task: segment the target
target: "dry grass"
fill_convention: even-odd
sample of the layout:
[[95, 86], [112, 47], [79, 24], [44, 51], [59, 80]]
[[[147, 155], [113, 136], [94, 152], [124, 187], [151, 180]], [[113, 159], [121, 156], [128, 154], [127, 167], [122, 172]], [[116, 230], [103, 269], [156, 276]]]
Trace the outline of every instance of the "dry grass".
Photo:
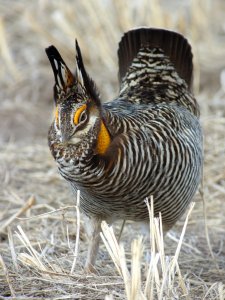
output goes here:
[[[144, 249], [142, 239], [144, 237], [139, 236], [138, 239], [134, 239], [131, 246], [131, 273], [129, 271], [125, 256], [125, 251], [123, 246], [119, 245], [112, 229], [103, 220], [101, 237], [118, 271], [124, 282], [126, 294], [128, 300], [139, 299], [146, 300], [155, 298], [159, 299], [170, 298], [175, 295], [177, 299], [181, 294], [187, 298], [189, 293], [184, 279], [181, 274], [178, 262], [178, 260], [189, 216], [195, 204], [192, 204], [188, 213], [176, 251], [173, 257], [165, 256], [161, 216], [158, 218], [154, 218], [153, 206], [153, 197], [151, 200], [151, 206], [147, 199], [147, 206], [149, 211], [150, 227], [150, 262], [146, 261], [145, 279], [143, 280], [141, 275], [143, 251]], [[177, 293], [177, 286], [179, 291]]]
[[[225, 299], [225, 209], [223, 204], [225, 197], [225, 50], [225, 4], [223, 0], [169, 1], [162, 0], [120, 1], [72, 1], [10, 1], [10, 6], [5, 0], [0, 0], [0, 56], [1, 60], [0, 151], [0, 299], [165, 299]], [[185, 216], [163, 241], [158, 222], [151, 218], [152, 222], [150, 233], [151, 245], [138, 237], [140, 230], [139, 226], [130, 222], [126, 226], [122, 236], [123, 247], [117, 244], [113, 231], [103, 224], [103, 234], [107, 247], [102, 243], [97, 264], [98, 275], [85, 276], [82, 271], [87, 246], [82, 221], [79, 217], [79, 205], [57, 173], [56, 167], [47, 148], [46, 136], [51, 117], [53, 76], [43, 48], [54, 43], [60, 50], [68, 63], [74, 64], [74, 37], [79, 40], [88, 70], [97, 83], [102, 93], [103, 100], [113, 98], [118, 90], [117, 79], [117, 44], [123, 32], [133, 27], [142, 25], [163, 27], [177, 30], [184, 33], [192, 43], [195, 57], [195, 86], [196, 94], [201, 106], [202, 115], [201, 119], [205, 134], [204, 196], [207, 216], [207, 228], [205, 224], [204, 207], [199, 194], [196, 195], [196, 204], [189, 218], [184, 237], [182, 233]], [[144, 258], [150, 251], [151, 259], [149, 265]], [[119, 233], [119, 222], [112, 228]]]

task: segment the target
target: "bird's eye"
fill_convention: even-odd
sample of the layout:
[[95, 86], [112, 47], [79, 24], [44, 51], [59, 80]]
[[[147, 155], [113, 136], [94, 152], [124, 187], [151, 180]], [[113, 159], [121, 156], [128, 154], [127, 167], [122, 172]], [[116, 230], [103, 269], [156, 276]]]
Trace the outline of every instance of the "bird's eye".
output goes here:
[[83, 110], [80, 115], [79, 118], [79, 123], [81, 123], [85, 122], [87, 118], [87, 114], [86, 110]]
[[87, 119], [87, 115], [86, 111], [87, 105], [85, 104], [83, 105], [77, 109], [77, 110], [74, 115], [73, 121], [75, 125], [77, 125], [81, 122], [83, 122]]

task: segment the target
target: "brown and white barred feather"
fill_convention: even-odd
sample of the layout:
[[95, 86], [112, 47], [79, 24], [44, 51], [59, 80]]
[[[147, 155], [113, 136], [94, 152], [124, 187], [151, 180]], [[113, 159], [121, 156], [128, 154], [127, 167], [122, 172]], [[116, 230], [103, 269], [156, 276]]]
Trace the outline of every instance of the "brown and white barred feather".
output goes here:
[[75, 192], [78, 188], [81, 192], [81, 209], [88, 216], [90, 243], [86, 265], [87, 270], [92, 271], [98, 250], [100, 226], [102, 220], [112, 223], [115, 219], [128, 219], [138, 221], [148, 221], [148, 213], [145, 201], [147, 197], [154, 196], [154, 215], [162, 214], [163, 227], [167, 230], [179, 219], [194, 196], [200, 182], [203, 158], [202, 151], [202, 134], [199, 122], [199, 107], [191, 92], [192, 74], [192, 57], [191, 48], [187, 41], [179, 34], [165, 30], [144, 28], [130, 31], [123, 36], [118, 50], [121, 88], [118, 98], [102, 105], [95, 85], [86, 72], [83, 63], [80, 50], [77, 43], [76, 71], [73, 77], [58, 52], [52, 45], [46, 51], [52, 65], [55, 76], [55, 88], [56, 116], [49, 132], [49, 145], [53, 156], [58, 164], [60, 174], [69, 182]]

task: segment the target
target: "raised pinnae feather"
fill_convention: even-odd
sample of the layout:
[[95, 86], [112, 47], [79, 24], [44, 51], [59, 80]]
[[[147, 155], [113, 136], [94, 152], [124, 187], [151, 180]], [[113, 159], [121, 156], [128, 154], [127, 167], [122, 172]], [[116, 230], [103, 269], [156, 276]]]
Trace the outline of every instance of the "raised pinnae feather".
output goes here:
[[77, 40], [75, 40], [76, 54], [76, 76], [81, 79], [78, 79], [81, 81], [82, 79], [82, 84], [83, 84], [87, 92], [91, 99], [89, 100], [93, 100], [97, 106], [100, 106], [101, 104], [98, 91], [96, 86], [94, 82], [87, 73], [85, 68], [84, 65], [82, 57], [80, 48]]
[[146, 47], [150, 49], [160, 48], [170, 60], [173, 64], [177, 72], [182, 79], [184, 79], [190, 91], [192, 88], [192, 78], [193, 68], [191, 47], [186, 39], [181, 34], [171, 31], [162, 29], [152, 28], [140, 28], [131, 30], [124, 34], [119, 44], [118, 54], [119, 62], [119, 78], [120, 84], [126, 74], [135, 57], [137, 56], [138, 52], [142, 47]]
[[55, 79], [55, 85], [54, 87], [55, 97], [57, 101], [59, 99], [62, 92], [66, 92], [68, 87], [69, 88], [73, 85], [74, 81], [74, 77], [72, 73], [69, 69], [58, 51], [55, 46], [51, 46], [47, 48], [46, 49], [46, 53], [48, 57], [51, 64]]
[[46, 49], [46, 53], [48, 57], [51, 64], [55, 79], [54, 92], [55, 100], [58, 101], [68, 90], [70, 88], [74, 85], [80, 85], [86, 92], [91, 101], [93, 101], [98, 106], [102, 105], [101, 104], [96, 86], [92, 79], [90, 78], [85, 69], [80, 49], [76, 39], [76, 66], [75, 75], [73, 75], [62, 58], [56, 47], [52, 45]]

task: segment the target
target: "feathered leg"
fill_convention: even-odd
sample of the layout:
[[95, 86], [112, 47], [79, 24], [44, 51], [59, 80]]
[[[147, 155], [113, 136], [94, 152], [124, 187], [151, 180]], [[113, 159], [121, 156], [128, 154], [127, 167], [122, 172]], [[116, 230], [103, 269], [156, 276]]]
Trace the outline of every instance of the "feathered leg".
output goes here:
[[87, 257], [85, 265], [85, 272], [88, 273], [96, 273], [96, 271], [94, 267], [98, 251], [99, 247], [100, 237], [101, 225], [102, 219], [91, 217], [86, 224], [86, 229], [88, 237], [88, 241], [89, 241]]

